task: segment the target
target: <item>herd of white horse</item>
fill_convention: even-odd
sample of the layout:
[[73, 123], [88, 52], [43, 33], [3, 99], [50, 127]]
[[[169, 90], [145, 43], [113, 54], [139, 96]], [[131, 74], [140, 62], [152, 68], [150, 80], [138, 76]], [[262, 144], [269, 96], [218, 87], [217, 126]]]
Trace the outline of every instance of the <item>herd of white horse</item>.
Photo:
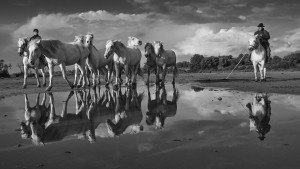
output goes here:
[[[108, 86], [111, 81], [111, 75], [115, 73], [115, 80], [114, 87], [118, 87], [122, 83], [121, 74], [124, 70], [126, 78], [126, 85], [132, 86], [136, 86], [138, 74], [143, 77], [140, 65], [142, 53], [138, 47], [142, 45], [142, 41], [135, 37], [129, 37], [126, 45], [117, 40], [108, 40], [105, 47], [98, 49], [93, 45], [94, 35], [89, 33], [86, 35], [81, 35], [75, 36], [74, 42], [65, 43], [58, 40], [34, 40], [30, 41], [26, 38], [19, 38], [18, 43], [18, 52], [20, 56], [23, 56], [24, 72], [24, 81], [23, 88], [26, 88], [27, 84], [27, 76], [28, 68], [33, 68], [35, 71], [37, 82], [37, 86], [40, 87], [38, 72], [38, 68], [41, 70], [43, 77], [43, 86], [46, 86], [44, 67], [48, 66], [49, 72], [49, 85], [45, 91], [50, 91], [53, 85], [53, 74], [54, 66], [58, 65], [61, 69], [63, 78], [64, 78], [72, 89], [75, 86], [84, 88], [86, 85], [90, 85], [89, 79], [87, 75], [87, 70], [89, 69], [92, 75], [92, 80], [93, 86], [97, 86], [97, 82], [100, 83], [100, 72], [103, 72], [106, 76], [106, 86]], [[146, 84], [149, 84], [149, 78], [151, 70], [154, 70], [156, 74], [156, 83], [164, 83], [168, 67], [173, 67], [173, 79], [172, 83], [175, 84], [175, 78], [177, 74], [176, 59], [176, 55], [174, 51], [170, 50], [165, 50], [161, 41], [156, 41], [153, 43], [146, 43], [144, 48], [145, 56], [147, 59], [148, 76]], [[258, 81], [257, 75], [257, 67], [260, 71], [260, 81], [266, 81], [266, 70], [265, 63], [266, 53], [257, 36], [254, 36], [249, 39], [249, 50], [251, 50], [251, 59], [254, 67], [255, 81]], [[75, 64], [75, 79], [73, 84], [71, 83], [66, 75], [66, 66], [70, 66]], [[80, 76], [78, 80], [78, 69], [80, 72]], [[162, 72], [162, 78], [160, 79], [161, 70]], [[96, 74], [98, 80], [96, 81]]]

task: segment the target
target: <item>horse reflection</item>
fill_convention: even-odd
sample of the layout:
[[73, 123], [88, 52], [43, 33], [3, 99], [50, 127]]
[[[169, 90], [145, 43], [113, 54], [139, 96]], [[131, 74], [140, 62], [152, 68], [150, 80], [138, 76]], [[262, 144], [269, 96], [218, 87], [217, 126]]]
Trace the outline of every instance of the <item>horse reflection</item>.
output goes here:
[[43, 99], [41, 103], [40, 102], [40, 93], [39, 93], [36, 99], [36, 104], [34, 107], [30, 107], [30, 104], [28, 99], [27, 94], [24, 94], [25, 102], [25, 112], [24, 117], [25, 115], [25, 121], [21, 122], [20, 127], [21, 132], [21, 136], [23, 139], [27, 139], [31, 138], [32, 139], [34, 144], [38, 144], [39, 142], [40, 134], [44, 125], [44, 124], [47, 120], [49, 116], [50, 110], [50, 105], [46, 106], [46, 94], [44, 93]]
[[[149, 125], [153, 125], [155, 121], [155, 125], [157, 129], [162, 129], [164, 126], [166, 118], [175, 116], [177, 111], [177, 102], [179, 98], [179, 92], [175, 87], [173, 84], [173, 96], [171, 101], [167, 100], [167, 92], [164, 85], [160, 88], [158, 85], [156, 88], [156, 95], [155, 93], [156, 98], [152, 101], [149, 86], [148, 89], [148, 111], [146, 114], [146, 123]], [[161, 96], [160, 93], [161, 90], [162, 90]]]
[[[60, 115], [56, 114], [54, 103], [54, 99], [52, 93], [49, 93], [49, 102], [50, 108], [49, 112], [41, 110], [40, 113], [44, 114], [46, 120], [43, 119], [42, 122], [37, 123], [37, 122], [33, 123], [30, 127], [30, 129], [22, 130], [22, 125], [20, 130], [30, 136], [32, 140], [35, 145], [40, 145], [45, 143], [59, 141], [63, 139], [68, 136], [75, 135], [83, 135], [91, 128], [90, 122], [86, 114], [89, 107], [89, 102], [90, 98], [89, 94], [85, 91], [76, 91], [75, 94], [76, 109], [76, 113], [68, 113], [68, 109], [67, 109], [70, 98], [74, 95], [74, 91], [71, 91], [63, 105], [62, 111]], [[43, 117], [41, 115], [35, 117]], [[41, 118], [34, 118], [39, 119]], [[26, 96], [25, 99], [26, 102]]]
[[113, 99], [113, 98], [109, 89], [106, 89], [101, 96], [100, 91], [100, 87], [98, 87], [98, 93], [96, 88], [93, 88], [94, 94], [94, 96], [92, 100], [89, 108], [87, 114], [89, 121], [90, 119], [91, 126], [88, 134], [88, 138], [90, 142], [94, 142], [96, 138], [95, 133], [95, 131], [100, 124], [106, 124], [107, 119], [112, 119], [114, 118], [114, 114], [115, 102]]
[[249, 118], [250, 122], [249, 127], [250, 127], [250, 131], [255, 131], [258, 133], [259, 137], [257, 137], [261, 140], [263, 140], [265, 139], [265, 135], [270, 131], [271, 125], [269, 124], [270, 120], [271, 112], [271, 102], [268, 97], [270, 97], [266, 94], [255, 94], [255, 96], [253, 102], [246, 105], [249, 110]]
[[143, 125], [142, 127], [141, 122], [143, 117], [141, 109], [141, 104], [143, 97], [143, 93], [138, 95], [137, 90], [135, 89], [127, 88], [125, 92], [123, 94], [121, 88], [120, 88], [116, 91], [114, 91], [115, 105], [115, 113], [114, 118], [113, 120], [109, 119], [108, 119], [106, 123], [108, 128], [108, 132], [111, 137], [118, 136], [125, 132], [126, 130], [130, 130], [130, 133], [134, 134], [139, 132], [143, 130]]

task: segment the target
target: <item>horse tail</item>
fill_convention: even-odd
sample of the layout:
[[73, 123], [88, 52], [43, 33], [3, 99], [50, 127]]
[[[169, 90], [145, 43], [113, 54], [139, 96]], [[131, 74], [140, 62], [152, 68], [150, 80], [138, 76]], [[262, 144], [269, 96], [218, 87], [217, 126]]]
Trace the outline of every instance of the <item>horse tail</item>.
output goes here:
[[173, 72], [174, 76], [177, 77], [178, 75], [178, 69], [176, 64], [175, 64]]
[[141, 65], [138, 65], [138, 69], [137, 73], [140, 77], [144, 79], [144, 74], [140, 66]]

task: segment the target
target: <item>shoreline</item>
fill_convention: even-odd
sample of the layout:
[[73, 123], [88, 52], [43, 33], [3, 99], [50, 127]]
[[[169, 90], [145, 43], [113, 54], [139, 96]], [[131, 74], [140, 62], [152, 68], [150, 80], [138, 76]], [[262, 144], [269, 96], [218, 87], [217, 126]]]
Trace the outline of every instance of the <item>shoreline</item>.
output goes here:
[[[224, 88], [228, 90], [232, 90], [250, 92], [267, 93], [290, 94], [296, 95], [300, 95], [300, 71], [295, 71], [287, 72], [285, 71], [279, 72], [267, 72], [267, 82], [254, 82], [254, 77], [253, 72], [234, 72], [227, 81], [225, 79], [229, 73], [186, 73], [178, 74], [178, 77], [176, 79], [176, 84], [185, 84], [202, 87], [203, 88]], [[23, 78], [19, 77], [17, 78], [8, 78], [0, 79], [0, 99], [6, 97], [24, 94], [41, 93], [45, 93], [45, 87], [36, 88], [36, 80], [34, 77], [28, 78], [28, 85], [26, 89], [22, 89]], [[72, 90], [66, 83], [61, 76], [55, 76], [53, 80], [54, 84], [52, 91], [53, 92], [71, 91]], [[167, 73], [166, 79], [166, 83], [171, 83], [172, 79], [172, 75]], [[151, 74], [150, 79], [150, 83], [155, 83], [155, 78], [154, 74]], [[139, 78], [139, 83], [143, 86], [143, 79]], [[103, 76], [101, 78], [101, 83], [104, 84]], [[144, 74], [144, 79], [145, 81], [148, 75]], [[73, 77], [69, 76], [70, 80], [72, 81]], [[47, 79], [47, 85], [48, 83], [48, 77]], [[42, 78], [39, 79], [42, 81]], [[76, 88], [73, 90], [77, 90]]]

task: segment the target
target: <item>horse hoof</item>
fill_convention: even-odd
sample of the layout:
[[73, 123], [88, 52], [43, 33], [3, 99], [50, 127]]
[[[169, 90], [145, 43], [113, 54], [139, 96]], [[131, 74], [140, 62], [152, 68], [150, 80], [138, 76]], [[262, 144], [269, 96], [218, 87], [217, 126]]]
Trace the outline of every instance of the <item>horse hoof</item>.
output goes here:
[[118, 90], [118, 85], [113, 85], [113, 89], [115, 90]]
[[255, 82], [258, 82], [258, 79], [255, 79]]
[[70, 85], [70, 87], [72, 90], [75, 86], [74, 85]]
[[48, 87], [47, 87], [45, 91], [49, 91], [53, 88], [50, 86]]
[[22, 88], [25, 89], [27, 88], [27, 85], [23, 85]]
[[132, 83], [132, 89], [136, 89], [137, 84], [136, 83]]

